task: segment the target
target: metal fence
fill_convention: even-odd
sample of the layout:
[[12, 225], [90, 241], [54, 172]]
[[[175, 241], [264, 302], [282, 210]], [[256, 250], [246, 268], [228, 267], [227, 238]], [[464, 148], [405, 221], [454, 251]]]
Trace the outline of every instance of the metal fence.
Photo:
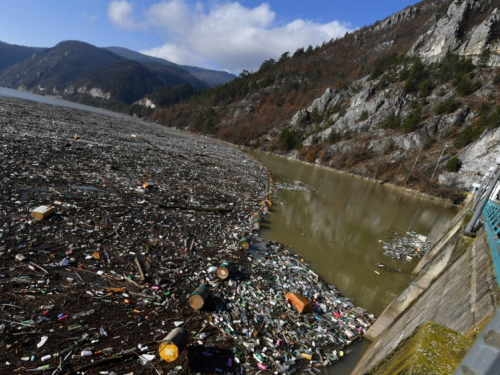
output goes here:
[[[500, 312], [498, 309], [490, 321], [482, 331], [469, 351], [464, 358], [453, 375], [491, 375], [500, 374]], [[486, 232], [497, 277], [497, 282], [500, 287], [500, 256], [499, 252], [500, 242], [500, 205], [490, 200], [489, 199], [483, 210], [482, 215]]]
[[489, 199], [482, 213], [485, 226], [487, 236], [496, 273], [497, 277], [497, 282], [500, 287], [500, 255], [499, 251], [500, 243], [500, 205], [490, 200]]

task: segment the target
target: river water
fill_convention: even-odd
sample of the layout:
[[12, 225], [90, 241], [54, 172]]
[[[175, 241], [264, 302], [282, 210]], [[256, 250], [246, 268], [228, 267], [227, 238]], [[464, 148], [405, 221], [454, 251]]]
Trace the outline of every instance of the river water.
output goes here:
[[[457, 212], [456, 208], [370, 181], [355, 178], [329, 170], [255, 151], [249, 152], [260, 160], [271, 170], [276, 185], [271, 212], [262, 224], [260, 234], [263, 238], [284, 243], [292, 250], [306, 257], [312, 268], [327, 282], [334, 285], [357, 305], [378, 316], [389, 303], [401, 292], [411, 279], [411, 270], [415, 267], [417, 260], [409, 262], [384, 256], [381, 241], [390, 241], [396, 237], [404, 236], [408, 230], [427, 236], [434, 242], [447, 227]], [[0, 87], [0, 96], [9, 97], [115, 116], [126, 116], [118, 113], [53, 98]], [[349, 374], [369, 344], [363, 340], [348, 347], [353, 352], [340, 362], [327, 370], [328, 374]], [[408, 273], [394, 273], [378, 268], [374, 263], [382, 263], [393, 268], [401, 269]]]
[[127, 115], [99, 108], [89, 106], [64, 100], [49, 96], [45, 96], [16, 90], [2, 87], [0, 87], [0, 96], [17, 99], [25, 100], [51, 105], [62, 107], [65, 107], [92, 112], [100, 114], [112, 116], [116, 117], [129, 116]]
[[[396, 188], [353, 177], [330, 170], [251, 150], [253, 155], [267, 166], [273, 174], [275, 189], [271, 214], [262, 222], [260, 234], [263, 238], [284, 243], [292, 250], [307, 258], [313, 270], [329, 283], [335, 285], [340, 292], [353, 299], [353, 303], [378, 316], [406, 286], [412, 277], [411, 272], [418, 261], [397, 260], [383, 255], [383, 245], [379, 240], [388, 242], [411, 231], [427, 236], [434, 243], [448, 226], [459, 209]], [[366, 340], [348, 347], [354, 352], [328, 370], [329, 374], [349, 374], [369, 344]], [[400, 269], [408, 273], [389, 272], [377, 267], [374, 263], [382, 263], [393, 268]]]

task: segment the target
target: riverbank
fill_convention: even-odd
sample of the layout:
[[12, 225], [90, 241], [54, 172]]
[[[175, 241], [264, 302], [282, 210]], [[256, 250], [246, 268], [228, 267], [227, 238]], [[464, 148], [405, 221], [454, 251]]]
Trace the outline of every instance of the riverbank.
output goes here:
[[[119, 118], [22, 101], [0, 98], [1, 161], [0, 176], [2, 199], [0, 218], [1, 291], [0, 296], [0, 373], [27, 373], [34, 370], [65, 374], [80, 371], [90, 374], [113, 370], [120, 373], [166, 371], [174, 374], [258, 371], [263, 366], [272, 370], [287, 366], [311, 366], [310, 357], [318, 355], [315, 345], [332, 344], [342, 347], [361, 335], [373, 319], [330, 286], [320, 283], [301, 258], [274, 244], [255, 257], [240, 249], [240, 238], [252, 228], [252, 213], [262, 209], [260, 202], [272, 191], [267, 169], [256, 160], [219, 142], [131, 118]], [[176, 327], [184, 327], [192, 337], [191, 345], [172, 363], [162, 362], [158, 356], [158, 347], [163, 338]], [[306, 294], [314, 302], [312, 315], [299, 315], [283, 296], [288, 291]], [[208, 286], [211, 295], [200, 310], [193, 310], [188, 297], [201, 285]], [[215, 270], [227, 260], [236, 266], [229, 281], [217, 277]], [[43, 220], [35, 220], [32, 213], [37, 207]], [[324, 354], [322, 361], [335, 361], [335, 356]]]
[[[311, 163], [298, 158], [298, 155], [295, 151], [292, 156], [260, 150], [257, 151], [260, 152], [289, 160], [318, 168], [323, 169], [354, 178], [367, 181], [371, 181], [389, 188], [398, 190], [403, 192], [435, 201], [448, 206], [455, 206], [462, 207], [464, 198], [465, 200], [468, 192], [458, 192], [464, 196], [462, 197], [458, 203], [449, 198], [445, 198], [402, 186], [387, 182], [382, 180], [364, 176], [357, 174], [332, 168], [329, 167], [322, 164]], [[248, 152], [256, 151], [254, 149], [249, 147], [237, 145], [237, 147]]]

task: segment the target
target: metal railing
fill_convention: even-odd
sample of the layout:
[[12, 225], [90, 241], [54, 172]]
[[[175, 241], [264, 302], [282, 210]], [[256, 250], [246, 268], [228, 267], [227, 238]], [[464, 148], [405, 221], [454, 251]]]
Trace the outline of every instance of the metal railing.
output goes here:
[[497, 282], [500, 287], [500, 255], [499, 251], [500, 245], [500, 205], [490, 200], [488, 200], [484, 209], [483, 210], [482, 215], [488, 240], [495, 269], [497, 277]]
[[[497, 310], [489, 322], [481, 332], [473, 345], [461, 362], [453, 375], [467, 375], [471, 374], [480, 375], [491, 375], [500, 374], [500, 310]], [[496, 274], [497, 283], [500, 285], [500, 256], [499, 252], [500, 244], [500, 205], [490, 200], [488, 200], [482, 212], [482, 215]]]

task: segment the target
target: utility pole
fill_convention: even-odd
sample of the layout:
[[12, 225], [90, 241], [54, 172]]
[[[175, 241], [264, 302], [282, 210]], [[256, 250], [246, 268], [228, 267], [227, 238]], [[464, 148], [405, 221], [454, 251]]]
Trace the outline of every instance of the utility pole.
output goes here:
[[429, 183], [431, 183], [436, 171], [437, 171], [437, 169], [439, 165], [446, 148], [449, 146], [446, 144], [445, 144], [443, 149], [439, 158], [436, 166], [430, 179]]

